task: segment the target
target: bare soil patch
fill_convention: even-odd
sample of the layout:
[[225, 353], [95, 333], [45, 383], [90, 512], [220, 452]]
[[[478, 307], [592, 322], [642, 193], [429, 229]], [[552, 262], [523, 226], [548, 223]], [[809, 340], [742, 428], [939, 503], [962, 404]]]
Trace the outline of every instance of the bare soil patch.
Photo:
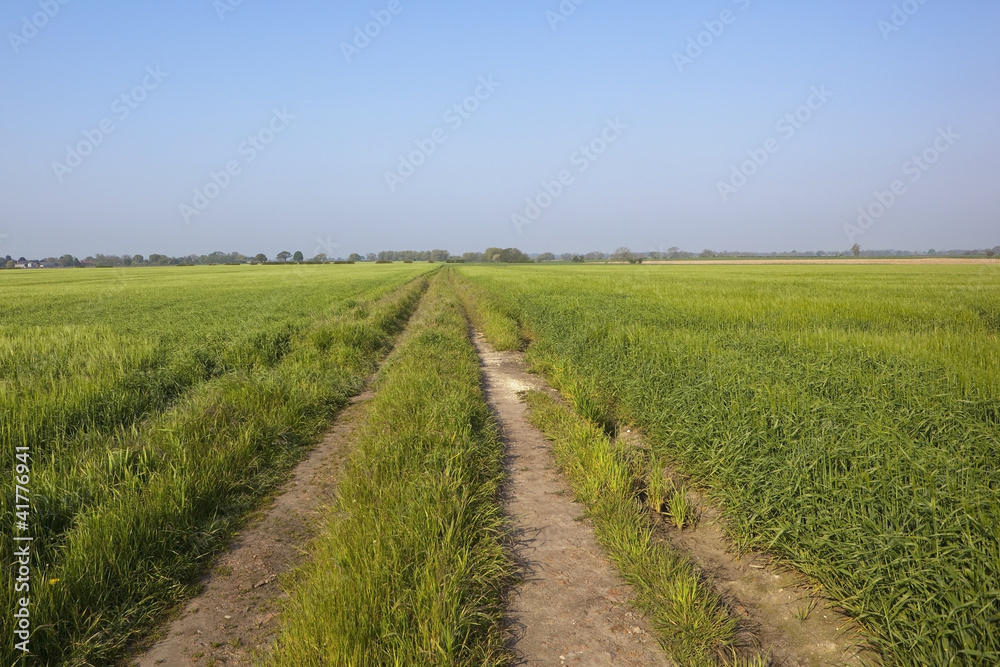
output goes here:
[[495, 352], [478, 333], [474, 338], [483, 366], [487, 399], [502, 425], [503, 438], [508, 448], [509, 481], [505, 506], [513, 521], [517, 537], [516, 552], [521, 563], [523, 582], [513, 592], [508, 614], [510, 644], [520, 657], [517, 665], [621, 665], [671, 665], [659, 647], [641, 613], [631, 605], [631, 591], [607, 557], [584, 517], [583, 507], [573, 501], [570, 489], [557, 470], [548, 440], [527, 421], [526, 409], [518, 394], [529, 389], [552, 391], [537, 377], [528, 374], [519, 352]]
[[202, 581], [202, 592], [191, 600], [165, 630], [165, 636], [132, 662], [141, 667], [165, 667], [199, 665], [255, 665], [254, 657], [271, 644], [277, 634], [280, 605], [287, 596], [281, 589], [279, 578], [308, 558], [303, 548], [316, 534], [325, 507], [333, 501], [338, 480], [348, 448], [346, 444], [363, 413], [364, 404], [373, 394], [367, 391], [353, 398], [317, 447], [294, 470], [290, 479], [276, 494], [273, 501], [233, 542]]

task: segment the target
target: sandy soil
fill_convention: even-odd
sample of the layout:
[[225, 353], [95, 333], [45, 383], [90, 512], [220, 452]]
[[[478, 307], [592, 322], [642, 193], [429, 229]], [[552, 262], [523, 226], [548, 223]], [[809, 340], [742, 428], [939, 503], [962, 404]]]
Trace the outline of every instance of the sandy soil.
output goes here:
[[290, 479], [277, 493], [271, 505], [236, 538], [228, 550], [218, 558], [212, 570], [202, 581], [202, 592], [187, 603], [183, 610], [168, 626], [164, 637], [131, 663], [143, 667], [166, 667], [198, 665], [255, 665], [253, 657], [270, 645], [276, 635], [281, 601], [288, 596], [280, 588], [279, 577], [305, 561], [307, 556], [302, 549], [316, 534], [322, 511], [334, 498], [337, 482], [347, 451], [347, 439], [358, 423], [365, 402], [372, 394], [367, 392], [352, 399], [351, 405], [338, 415], [336, 423], [310, 455], [295, 468]]
[[508, 617], [512, 647], [520, 657], [518, 665], [556, 666], [560, 665], [619, 666], [672, 664], [662, 653], [641, 614], [631, 606], [631, 592], [597, 542], [590, 526], [583, 518], [583, 507], [572, 501], [571, 491], [556, 469], [548, 441], [527, 421], [526, 410], [517, 393], [530, 389], [545, 389], [538, 378], [527, 373], [519, 354], [493, 351], [481, 336], [474, 339], [482, 361], [488, 401], [501, 422], [508, 453], [509, 480], [506, 509], [513, 519], [518, 540], [516, 546], [524, 580], [513, 592]]

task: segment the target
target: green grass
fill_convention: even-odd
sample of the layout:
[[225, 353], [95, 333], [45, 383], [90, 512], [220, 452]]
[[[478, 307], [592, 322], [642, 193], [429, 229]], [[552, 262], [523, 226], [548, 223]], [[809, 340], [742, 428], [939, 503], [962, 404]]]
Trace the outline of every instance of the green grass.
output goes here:
[[[71, 314], [58, 305], [108, 288], [88, 272], [56, 272], [0, 281], [7, 297], [1, 308], [21, 318], [26, 299], [33, 298], [39, 315], [19, 326], [8, 317], [0, 334], [0, 373], [5, 390], [0, 408], [4, 460], [10, 463], [15, 445], [31, 448], [32, 621], [31, 664], [62, 665], [108, 664], [119, 658], [128, 642], [154, 625], [166, 608], [192, 591], [190, 584], [250, 510], [274, 488], [371, 372], [404, 325], [427, 285], [416, 271], [296, 274], [201, 270], [136, 270], [135, 285], [95, 304], [81, 322], [55, 323]], [[12, 570], [5, 569], [0, 605], [14, 608]], [[5, 525], [13, 525], [14, 491], [8, 487], [2, 497]], [[9, 642], [0, 649], [0, 663], [13, 664], [18, 657]], [[9, 613], [0, 622], [4, 636], [11, 636]], [[0, 540], [10, 550], [12, 531], [5, 531]], [[189, 309], [208, 310], [190, 317]]]
[[504, 351], [522, 349], [526, 341], [523, 336], [524, 332], [516, 316], [517, 306], [505, 300], [502, 295], [492, 294], [487, 297], [482, 289], [469, 281], [459, 279], [458, 274], [453, 271], [448, 274], [453, 289], [460, 299], [472, 325], [480, 331], [488, 331], [490, 341], [495, 350]]
[[512, 563], [503, 546], [507, 528], [497, 499], [502, 481], [504, 449], [480, 387], [480, 369], [458, 301], [445, 276], [438, 275], [405, 336], [380, 373], [376, 393], [369, 405], [322, 536], [309, 548], [314, 560], [297, 575], [271, 665], [302, 667], [326, 665], [466, 665], [470, 667], [510, 664], [502, 631], [502, 595], [511, 578]]
[[740, 547], [770, 549], [822, 583], [825, 591], [865, 627], [871, 641], [890, 664], [941, 665], [1000, 664], [1000, 271], [994, 266], [741, 266], [469, 267], [458, 269], [483, 294], [507, 308], [532, 342], [528, 359], [585, 414], [613, 432], [615, 424], [636, 424], [649, 434], [657, 457], [678, 465], [724, 507], [729, 532]]

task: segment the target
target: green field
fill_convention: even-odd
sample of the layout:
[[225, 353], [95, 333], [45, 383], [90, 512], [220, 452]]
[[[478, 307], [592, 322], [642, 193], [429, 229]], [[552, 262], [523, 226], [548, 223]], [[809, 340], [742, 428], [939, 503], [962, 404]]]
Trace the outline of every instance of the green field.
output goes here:
[[892, 664], [1000, 664], [1000, 266], [696, 267], [527, 267], [465, 267], [459, 271], [476, 285], [483, 326], [502, 344], [529, 344], [529, 359], [584, 415], [612, 430], [617, 423], [640, 426], [649, 436], [657, 456], [675, 463], [724, 507], [730, 534], [738, 545], [772, 550], [816, 579], [869, 632], [870, 640]]
[[[413, 310], [427, 282], [414, 280], [426, 267], [287, 267], [184, 268], [101, 271], [6, 272], [0, 275], [0, 436], [4, 466], [15, 472], [15, 451], [30, 452], [30, 511], [28, 532], [15, 532], [15, 488], [6, 486], [2, 497], [4, 553], [12, 552], [14, 534], [34, 536], [31, 567], [32, 650], [38, 664], [108, 664], [138, 632], [147, 631], [165, 608], [191, 591], [190, 583], [240, 521], [281, 478], [371, 372]], [[5, 568], [0, 604], [13, 611], [16, 597], [13, 568]], [[0, 649], [1, 663], [12, 664], [19, 655], [8, 640]], [[11, 613], [2, 615], [3, 637], [13, 637]]]
[[[666, 649], [684, 665], [718, 664], [732, 655], [734, 623], [690, 563], [651, 541], [646, 510], [637, 503], [637, 477], [664, 479], [657, 466], [674, 466], [722, 507], [728, 533], [738, 547], [767, 550], [805, 573], [858, 622], [888, 665], [1000, 665], [1000, 266], [938, 266], [436, 266], [340, 265], [2, 272], [0, 282], [0, 431], [5, 467], [29, 478], [31, 513], [19, 517], [14, 484], [3, 489], [3, 549], [13, 551], [17, 534], [34, 536], [31, 565], [32, 665], [114, 664], [161, 623], [242, 523], [265, 500], [386, 357], [323, 530], [294, 581], [272, 664], [503, 665], [511, 660], [502, 632], [503, 599], [513, 575], [499, 494], [504, 482], [502, 442], [483, 397], [475, 352], [468, 339], [467, 316], [498, 348], [525, 348], [530, 364], [567, 398], [576, 414], [539, 394], [527, 397], [534, 423], [547, 434], [579, 500], [588, 506], [598, 538], [631, 584]], [[612, 435], [623, 426], [640, 427], [652, 447], [647, 461], [624, 458]], [[6, 567], [0, 605], [15, 610], [15, 567]], [[20, 654], [5, 639], [0, 664], [16, 664]], [[6, 612], [0, 625], [4, 638], [13, 637], [14, 619]]]

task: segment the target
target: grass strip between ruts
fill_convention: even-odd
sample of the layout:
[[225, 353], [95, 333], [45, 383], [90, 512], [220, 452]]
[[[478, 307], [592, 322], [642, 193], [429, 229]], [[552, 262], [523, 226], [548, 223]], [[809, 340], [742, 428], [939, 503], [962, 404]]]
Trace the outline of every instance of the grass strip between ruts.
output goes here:
[[512, 579], [513, 565], [504, 544], [507, 529], [498, 495], [504, 476], [504, 448], [481, 389], [479, 361], [468, 337], [468, 326], [449, 281], [437, 276], [405, 336], [381, 372], [367, 415], [360, 428], [328, 522], [311, 548], [314, 560], [297, 573], [271, 664], [304, 667], [315, 665], [506, 665], [511, 657], [503, 641], [503, 592]]

